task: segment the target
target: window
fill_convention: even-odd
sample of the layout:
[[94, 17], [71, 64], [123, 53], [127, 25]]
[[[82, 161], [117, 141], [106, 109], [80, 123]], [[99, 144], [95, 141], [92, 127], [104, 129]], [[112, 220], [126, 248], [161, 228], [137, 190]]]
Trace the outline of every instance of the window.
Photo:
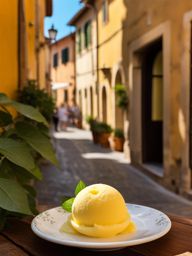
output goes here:
[[102, 7], [102, 19], [104, 24], [106, 24], [109, 20], [109, 15], [108, 4], [108, 0], [103, 0]]
[[61, 55], [62, 59], [62, 63], [65, 64], [69, 61], [69, 48], [66, 48], [62, 49]]
[[88, 48], [91, 43], [91, 22], [90, 21], [86, 22], [86, 23], [84, 27], [84, 47], [87, 48]]
[[77, 32], [77, 40], [76, 45], [78, 54], [79, 53], [81, 53], [82, 42], [81, 41], [81, 32], [80, 28]]
[[55, 53], [53, 56], [53, 66], [55, 69], [58, 65], [58, 53]]

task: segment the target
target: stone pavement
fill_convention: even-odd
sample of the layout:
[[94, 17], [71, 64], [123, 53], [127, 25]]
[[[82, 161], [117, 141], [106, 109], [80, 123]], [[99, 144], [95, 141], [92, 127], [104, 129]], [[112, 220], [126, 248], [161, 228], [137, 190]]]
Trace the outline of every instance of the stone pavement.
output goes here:
[[60, 205], [65, 196], [72, 196], [75, 186], [79, 180], [83, 180], [88, 185], [95, 183], [103, 183], [111, 185], [118, 189], [124, 197], [126, 202], [145, 205], [153, 207], [168, 213], [192, 217], [192, 202], [189, 201], [176, 195], [157, 184], [134, 167], [129, 164], [129, 161], [124, 159], [123, 153], [113, 152], [98, 145], [94, 145], [91, 139], [91, 135], [89, 131], [84, 131], [69, 127], [67, 132], [54, 133], [53, 138], [54, 144], [61, 167], [61, 171], [50, 164], [45, 163], [42, 167], [44, 178], [42, 182], [38, 182], [36, 185], [38, 193], [38, 200], [40, 204], [46, 204], [54, 206]]

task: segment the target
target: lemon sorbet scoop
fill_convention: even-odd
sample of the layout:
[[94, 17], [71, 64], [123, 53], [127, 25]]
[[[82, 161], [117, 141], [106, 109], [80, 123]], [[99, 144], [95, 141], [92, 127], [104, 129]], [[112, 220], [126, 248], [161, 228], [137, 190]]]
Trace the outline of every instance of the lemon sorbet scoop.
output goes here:
[[102, 184], [95, 184], [87, 187], [80, 192], [76, 197], [73, 204], [72, 209], [71, 223], [74, 229], [80, 233], [92, 237], [111, 237], [116, 235], [124, 231], [129, 225], [131, 221], [129, 213], [124, 200], [122, 196], [119, 191], [112, 187], [108, 185]]

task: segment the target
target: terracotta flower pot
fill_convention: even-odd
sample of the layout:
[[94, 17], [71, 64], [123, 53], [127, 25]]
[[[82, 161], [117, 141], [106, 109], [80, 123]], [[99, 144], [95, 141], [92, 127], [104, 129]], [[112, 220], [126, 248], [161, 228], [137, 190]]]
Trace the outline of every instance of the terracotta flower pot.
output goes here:
[[109, 141], [110, 133], [100, 133], [99, 138], [99, 144], [104, 147], [109, 148]]
[[124, 138], [114, 137], [114, 149], [117, 151], [123, 152], [124, 140], [125, 142]]
[[99, 142], [99, 133], [94, 131], [92, 131], [92, 136], [94, 144], [98, 144]]

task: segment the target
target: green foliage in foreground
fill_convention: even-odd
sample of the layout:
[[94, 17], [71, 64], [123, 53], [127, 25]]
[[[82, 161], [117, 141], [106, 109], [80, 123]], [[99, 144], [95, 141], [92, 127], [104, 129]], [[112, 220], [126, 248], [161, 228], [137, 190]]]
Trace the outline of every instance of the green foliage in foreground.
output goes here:
[[[70, 198], [63, 202], [62, 207], [64, 209], [68, 212], [72, 212], [72, 206], [75, 199], [75, 197], [71, 197], [73, 198]], [[85, 188], [86, 186], [86, 184], [82, 181], [80, 180], [75, 189], [75, 193], [74, 191], [75, 196], [77, 196], [79, 192]]]
[[[37, 213], [35, 206], [35, 193], [34, 188], [30, 185], [33, 180], [42, 180], [42, 175], [37, 163], [37, 158], [42, 157], [48, 160], [54, 164], [58, 165], [50, 140], [48, 133], [48, 125], [46, 120], [42, 114], [36, 109], [30, 106], [11, 100], [4, 94], [0, 92], [0, 229], [4, 227], [7, 217], [14, 216], [32, 215]], [[10, 112], [10, 108], [17, 110], [17, 116], [14, 118]]]

